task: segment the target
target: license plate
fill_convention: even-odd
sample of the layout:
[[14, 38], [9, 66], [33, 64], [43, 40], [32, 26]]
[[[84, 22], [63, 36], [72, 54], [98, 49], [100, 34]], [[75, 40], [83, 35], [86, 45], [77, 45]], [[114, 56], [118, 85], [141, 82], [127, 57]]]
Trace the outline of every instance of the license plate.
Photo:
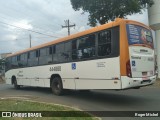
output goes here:
[[148, 72], [142, 72], [142, 79], [144, 80], [148, 80], [147, 73]]
[[148, 80], [150, 78], [146, 77], [143, 77], [142, 80]]
[[142, 72], [142, 76], [147, 76], [147, 72]]

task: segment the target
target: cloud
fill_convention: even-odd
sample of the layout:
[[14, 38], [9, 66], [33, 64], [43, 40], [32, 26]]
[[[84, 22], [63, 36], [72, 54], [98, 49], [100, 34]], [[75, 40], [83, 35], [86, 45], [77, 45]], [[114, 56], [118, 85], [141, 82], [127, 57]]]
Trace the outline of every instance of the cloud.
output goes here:
[[[26, 20], [20, 20], [22, 21], [18, 21], [11, 24], [13, 25], [21, 28], [28, 29], [32, 29], [33, 28], [31, 24], [28, 24], [30, 23]], [[16, 27], [12, 27], [10, 28], [14, 28]]]
[[[62, 25], [65, 25], [64, 20], [70, 19], [70, 24], [76, 24], [76, 25], [75, 29], [71, 27], [71, 34], [73, 34], [87, 29], [91, 27], [87, 25], [88, 21], [88, 14], [86, 13], [85, 15], [81, 15], [82, 11], [75, 11], [73, 10], [71, 5], [70, 0], [4, 0], [0, 0], [0, 22], [4, 22], [10, 24], [27, 29], [31, 29], [45, 34], [54, 36], [56, 37], [51, 37], [35, 33], [9, 26], [0, 23], [0, 53], [10, 52], [14, 52], [25, 49], [29, 47], [29, 36], [31, 33], [32, 39], [32, 46], [34, 46], [57, 39], [57, 38], [67, 36], [68, 33], [66, 28], [62, 29]], [[132, 16], [128, 16], [129, 19], [132, 19], [137, 20], [146, 24], [147, 24], [147, 13], [145, 12], [142, 14], [137, 14]]]
[[5, 34], [4, 39], [9, 40], [7, 39], [12, 40], [16, 40], [17, 36], [15, 35], [8, 34], [10, 35], [6, 35]]
[[148, 18], [148, 10], [144, 9], [146, 10], [142, 10], [142, 13], [140, 13], [134, 14], [130, 16], [127, 16], [128, 19], [138, 21], [144, 23], [145, 25], [149, 25]]

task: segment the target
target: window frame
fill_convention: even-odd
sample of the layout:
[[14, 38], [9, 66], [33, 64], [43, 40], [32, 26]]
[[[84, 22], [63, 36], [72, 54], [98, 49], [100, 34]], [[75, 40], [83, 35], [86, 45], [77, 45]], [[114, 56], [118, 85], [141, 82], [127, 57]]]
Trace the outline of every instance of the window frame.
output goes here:
[[[25, 67], [31, 67], [47, 65], [54, 64], [66, 63], [73, 62], [87, 61], [91, 60], [107, 58], [118, 57], [120, 54], [120, 27], [119, 25], [114, 27], [109, 28], [96, 32], [82, 36], [72, 39], [58, 43], [47, 46], [26, 52], [18, 55], [14, 56], [11, 57], [11, 66], [13, 62], [12, 60], [14, 58], [15, 61], [14, 62], [18, 62], [16, 58], [16, 57], [21, 55], [23, 54], [27, 54], [27, 66]], [[78, 51], [79, 49], [77, 47], [78, 47], [77, 44], [78, 39], [83, 38], [87, 36], [91, 36], [89, 35], [94, 35], [95, 37], [95, 44], [93, 46], [87, 47], [87, 49], [90, 48], [95, 48], [95, 56], [90, 57], [88, 58], [76, 59], [74, 60], [72, 56], [73, 55], [73, 51]], [[109, 55], [102, 56], [98, 56], [98, 34], [104, 31], [106, 31], [107, 30], [111, 30], [111, 49], [114, 49], [115, 44], [118, 46], [118, 49], [116, 53], [113, 53], [116, 51], [111, 50], [111, 54]], [[63, 44], [63, 52], [67, 52], [65, 50], [65, 44], [70, 42], [71, 46], [69, 47], [71, 47], [70, 52], [71, 55], [69, 61], [58, 62], [54, 62], [53, 60], [53, 56], [60, 53], [62, 51], [58, 52], [57, 51], [56, 46], [62, 44]], [[40, 53], [40, 49], [41, 49], [45, 48], [48, 48], [48, 54], [46, 49], [46, 56], [51, 55], [52, 57], [52, 63], [45, 64], [41, 65], [39, 63], [39, 57], [41, 57]], [[35, 65], [29, 66], [29, 62], [31, 59], [35, 59], [36, 60], [37, 58], [37, 65]], [[118, 29], [118, 36], [119, 37], [115, 38], [114, 32], [113, 32], [115, 28]], [[72, 45], [74, 41], [75, 42], [76, 40], [76, 50], [75, 48], [74, 50]], [[34, 57], [30, 54], [33, 52], [35, 52], [34, 55]], [[117, 39], [119, 43], [114, 43], [117, 42], [117, 41], [113, 39]], [[13, 69], [17, 69], [15, 68], [10, 68]], [[50, 50], [51, 48], [51, 52]]]
[[[98, 43], [97, 47], [98, 47], [97, 50], [97, 57], [101, 57], [99, 58], [103, 57], [101, 58], [106, 57], [108, 57], [112, 55], [114, 53], [112, 52], [113, 46], [112, 48], [113, 40], [112, 41], [113, 33], [113, 28], [108, 28], [110, 29], [106, 29], [101, 31], [97, 33], [97, 38], [98, 36], [97, 41], [98, 42], [100, 41], [98, 40], [99, 38], [99, 34], [106, 31], [110, 31], [112, 33], [110, 34], [111, 36], [110, 40], [111, 38], [110, 42], [107, 42], [106, 40], [106, 42], [102, 44], [103, 43], [100, 44]], [[108, 45], [106, 44], [111, 44], [111, 50], [110, 54], [107, 55], [107, 54], [103, 56], [100, 56], [99, 53], [99, 46]]]

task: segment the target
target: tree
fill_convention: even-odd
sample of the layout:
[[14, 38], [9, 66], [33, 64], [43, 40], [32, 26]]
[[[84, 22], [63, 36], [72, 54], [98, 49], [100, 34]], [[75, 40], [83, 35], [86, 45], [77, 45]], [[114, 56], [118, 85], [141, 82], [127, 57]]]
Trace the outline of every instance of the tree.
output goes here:
[[92, 26], [96, 26], [97, 23], [104, 24], [107, 22], [111, 21], [110, 20], [114, 21], [113, 20], [118, 17], [121, 18], [126, 18], [127, 15], [130, 15], [136, 13], [142, 13], [142, 9], [146, 9], [148, 6], [152, 6], [154, 4], [153, 0], [71, 0], [71, 3], [74, 10], [77, 11], [82, 10], [84, 15], [85, 12], [89, 13], [88, 19], [89, 21], [89, 25]]

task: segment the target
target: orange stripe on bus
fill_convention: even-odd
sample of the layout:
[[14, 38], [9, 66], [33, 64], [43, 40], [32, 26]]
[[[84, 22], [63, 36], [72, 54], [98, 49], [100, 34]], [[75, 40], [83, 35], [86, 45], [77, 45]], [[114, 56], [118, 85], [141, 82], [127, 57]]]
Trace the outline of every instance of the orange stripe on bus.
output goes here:
[[120, 26], [120, 69], [121, 73], [120, 71], [121, 76], [126, 76], [127, 74], [126, 68], [126, 64], [129, 59], [129, 50], [128, 45], [127, 34], [126, 27], [126, 23], [127, 22], [123, 21]]

